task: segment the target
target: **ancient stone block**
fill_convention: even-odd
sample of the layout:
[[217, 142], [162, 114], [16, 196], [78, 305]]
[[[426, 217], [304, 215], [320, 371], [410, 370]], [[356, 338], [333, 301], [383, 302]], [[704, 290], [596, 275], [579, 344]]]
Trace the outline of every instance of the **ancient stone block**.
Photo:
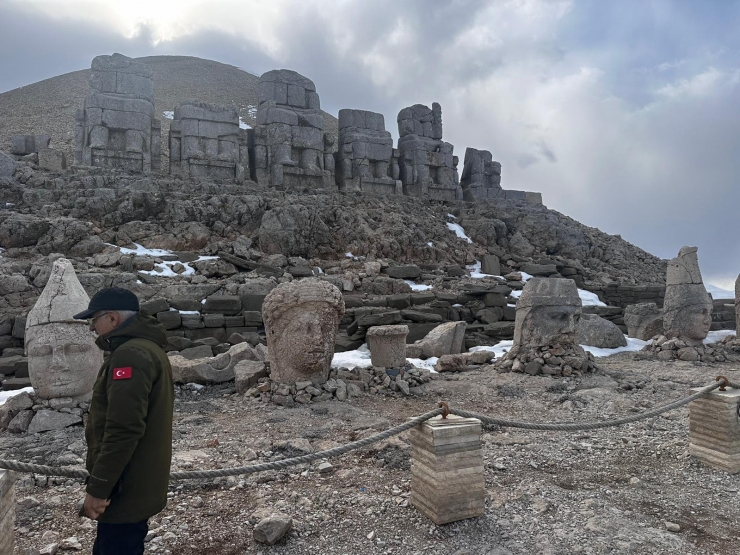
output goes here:
[[39, 152], [41, 150], [49, 147], [51, 137], [48, 135], [12, 135], [11, 140], [11, 153], [17, 155], [21, 156]]
[[55, 149], [46, 148], [39, 151], [38, 155], [39, 157], [39, 167], [49, 171], [61, 171], [67, 168], [65, 154], [64, 153]]
[[501, 164], [492, 160], [492, 154], [488, 151], [467, 147], [465, 155], [463, 170], [460, 180], [464, 200], [471, 201], [500, 198], [502, 191], [501, 184]]
[[582, 314], [578, 322], [576, 334], [576, 340], [578, 344], [610, 349], [627, 346], [627, 342], [620, 329], [613, 323], [595, 314]]
[[147, 173], [158, 170], [160, 166], [160, 145], [161, 123], [154, 118], [154, 86], [151, 68], [120, 54], [108, 56], [99, 56], [92, 60], [90, 81], [91, 93], [86, 97], [83, 109], [77, 112], [75, 138], [75, 162], [84, 165], [118, 168]]
[[18, 167], [18, 164], [15, 159], [5, 153], [0, 151], [0, 177], [12, 177]]
[[624, 313], [624, 321], [628, 329], [627, 333], [631, 337], [646, 341], [658, 335], [663, 335], [663, 316], [662, 312], [655, 303], [638, 303], [626, 307]]
[[369, 328], [365, 338], [371, 353], [371, 361], [374, 366], [390, 368], [399, 368], [404, 366], [406, 362], [406, 338], [409, 332], [409, 328], [404, 325], [388, 325], [386, 326], [377, 326]]
[[740, 409], [740, 390], [730, 389], [724, 392], [715, 390], [690, 403], [689, 408], [690, 425], [689, 434], [689, 450], [692, 455], [703, 463], [731, 474], [740, 473], [740, 423], [738, 416]]
[[411, 430], [412, 455], [411, 476], [411, 503], [422, 513], [438, 525], [464, 519], [482, 516], [485, 512], [485, 484], [481, 435], [481, 424], [479, 420], [449, 416], [445, 419], [436, 417]]

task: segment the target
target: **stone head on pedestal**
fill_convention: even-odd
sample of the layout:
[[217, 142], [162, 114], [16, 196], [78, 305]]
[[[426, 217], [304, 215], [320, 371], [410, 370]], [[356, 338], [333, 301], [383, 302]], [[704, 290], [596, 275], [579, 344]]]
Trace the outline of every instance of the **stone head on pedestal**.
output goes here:
[[713, 303], [703, 284], [698, 262], [696, 247], [681, 247], [677, 257], [668, 262], [666, 280], [666, 291], [664, 303], [664, 328], [666, 336], [680, 339], [693, 346], [702, 345], [703, 341], [707, 336], [711, 326], [711, 314], [713, 307]]
[[519, 346], [523, 348], [540, 347], [554, 344], [567, 345], [575, 344], [577, 326], [581, 313], [581, 301], [574, 281], [569, 279], [555, 278], [532, 278], [527, 282], [517, 303], [514, 338], [514, 347]]
[[291, 384], [297, 381], [312, 381], [316, 383], [322, 383], [328, 379], [329, 371], [340, 320], [344, 314], [344, 301], [338, 288], [325, 281], [313, 278], [309, 278], [279, 285], [268, 294], [263, 305], [263, 315], [266, 331], [272, 381]]
[[69, 397], [83, 400], [90, 396], [98, 372], [103, 360], [103, 353], [95, 344], [95, 334], [90, 331], [86, 322], [74, 319], [73, 315], [88, 308], [89, 298], [77, 278], [70, 260], [62, 258], [54, 262], [50, 278], [44, 290], [28, 316], [26, 326], [25, 339], [31, 383], [38, 395], [43, 399]]

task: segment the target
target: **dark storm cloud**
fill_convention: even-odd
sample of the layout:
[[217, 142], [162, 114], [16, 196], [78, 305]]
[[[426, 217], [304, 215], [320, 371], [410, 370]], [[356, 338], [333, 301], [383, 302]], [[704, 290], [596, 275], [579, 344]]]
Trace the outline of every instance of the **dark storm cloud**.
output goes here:
[[0, 91], [89, 66], [94, 55], [116, 51], [132, 56], [171, 54], [199, 56], [231, 64], [256, 74], [281, 66], [293, 69], [315, 80], [324, 109], [335, 114], [343, 107], [361, 108], [384, 113], [387, 129], [397, 136], [396, 115], [404, 105], [442, 103], [445, 140], [451, 141], [462, 160], [466, 146], [488, 149], [502, 163], [504, 187], [541, 191], [546, 204], [585, 223], [621, 236], [659, 256], [672, 257], [683, 244], [697, 245], [705, 278], [728, 280], [740, 271], [740, 243], [734, 240], [737, 208], [740, 204], [740, 76], [740, 3], [679, 1], [576, 2], [549, 0], [498, 2], [479, 0], [384, 0], [345, 2], [275, 0], [285, 15], [265, 23], [272, 33], [258, 35], [248, 3], [227, 13], [245, 26], [229, 33], [191, 21], [189, 33], [155, 44], [153, 27], [144, 25], [128, 40], [106, 26], [65, 19], [53, 19], [11, 2], [0, 5]]

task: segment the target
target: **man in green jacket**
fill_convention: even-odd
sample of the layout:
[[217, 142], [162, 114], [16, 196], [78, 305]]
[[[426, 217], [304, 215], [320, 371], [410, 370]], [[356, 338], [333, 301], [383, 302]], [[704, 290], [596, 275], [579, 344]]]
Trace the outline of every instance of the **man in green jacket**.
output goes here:
[[171, 367], [164, 349], [167, 339], [164, 328], [156, 319], [144, 312], [139, 312], [139, 303], [135, 294], [123, 288], [106, 288], [93, 295], [87, 310], [75, 315], [75, 319], [88, 319], [90, 327], [98, 336], [96, 343], [101, 349], [110, 353], [103, 363], [94, 386], [85, 434], [88, 447], [86, 466], [89, 474], [83, 510], [85, 515], [98, 521], [97, 536], [93, 549], [93, 555], [143, 555], [148, 519], [161, 511], [166, 505], [172, 450], [172, 425], [174, 394]]

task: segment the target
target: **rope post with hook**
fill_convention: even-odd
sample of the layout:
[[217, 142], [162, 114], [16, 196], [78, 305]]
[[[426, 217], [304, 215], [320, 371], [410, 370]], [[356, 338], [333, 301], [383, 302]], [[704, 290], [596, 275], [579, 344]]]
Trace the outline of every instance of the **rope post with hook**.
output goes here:
[[717, 376], [716, 381], [723, 383], [719, 388], [706, 393], [689, 404], [689, 448], [692, 456], [703, 463], [731, 474], [740, 473], [740, 390], [734, 387], [725, 376]]

